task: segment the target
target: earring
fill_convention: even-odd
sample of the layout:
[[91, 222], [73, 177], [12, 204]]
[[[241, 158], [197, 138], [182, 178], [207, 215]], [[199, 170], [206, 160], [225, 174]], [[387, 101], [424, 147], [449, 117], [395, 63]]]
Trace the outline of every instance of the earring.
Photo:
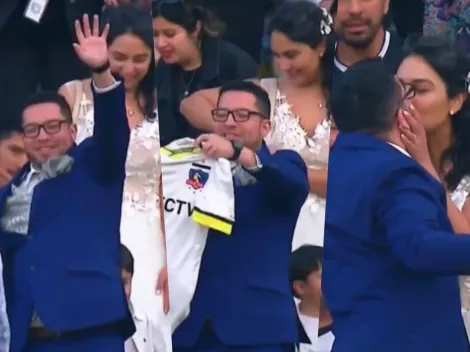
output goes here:
[[454, 111], [452, 110], [450, 110], [450, 115], [453, 116], [454, 115]]

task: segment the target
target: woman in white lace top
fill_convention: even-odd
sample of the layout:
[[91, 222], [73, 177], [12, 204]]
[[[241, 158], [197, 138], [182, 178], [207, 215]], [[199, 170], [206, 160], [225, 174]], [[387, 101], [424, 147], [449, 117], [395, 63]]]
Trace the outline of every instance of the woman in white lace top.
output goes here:
[[[448, 215], [455, 232], [461, 234], [470, 234], [470, 202], [468, 197], [470, 193], [470, 116], [469, 81], [470, 61], [463, 53], [459, 53], [452, 43], [446, 39], [435, 37], [424, 37], [410, 46], [410, 52], [399, 68], [397, 75], [404, 87], [407, 103], [411, 104], [421, 121], [417, 121], [416, 128], [406, 122], [402, 123], [403, 140], [410, 154], [434, 175], [438, 175], [448, 191]], [[470, 335], [470, 277], [461, 276], [460, 283], [462, 310], [468, 335]]]
[[276, 65], [281, 74], [281, 79], [265, 79], [260, 82], [271, 95], [275, 94], [273, 112], [271, 117], [272, 129], [266, 141], [271, 150], [288, 149], [296, 150], [301, 154], [309, 169], [310, 193], [300, 213], [293, 239], [293, 249], [305, 244], [323, 245], [327, 168], [329, 152], [330, 124], [327, 111], [328, 87], [330, 86], [329, 59], [326, 55], [326, 40], [331, 31], [332, 22], [328, 12], [309, 0], [288, 2], [279, 6], [269, 22], [268, 29], [271, 39], [271, 47]]
[[[126, 177], [122, 207], [121, 230], [121, 241], [131, 252], [135, 260], [135, 267], [132, 286], [131, 303], [137, 316], [152, 320], [152, 325], [162, 330], [144, 338], [150, 342], [157, 336], [165, 336], [165, 340], [158, 343], [166, 346], [166, 351], [171, 351], [171, 329], [164, 314], [167, 292], [156, 293], [157, 279], [165, 276], [165, 246], [162, 225], [160, 202], [160, 153], [158, 117], [155, 111], [156, 103], [154, 84], [154, 55], [152, 22], [148, 12], [143, 12], [129, 5], [122, 4], [118, 7], [112, 7], [106, 10], [103, 16], [110, 25], [108, 42], [111, 71], [122, 77], [126, 90], [126, 102], [128, 122], [131, 129], [131, 136], [126, 167]], [[89, 80], [68, 82], [60, 90], [71, 107], [77, 128], [77, 144], [92, 135], [94, 123], [93, 118], [93, 104], [90, 84]], [[146, 331], [138, 332], [138, 337], [152, 332]]]

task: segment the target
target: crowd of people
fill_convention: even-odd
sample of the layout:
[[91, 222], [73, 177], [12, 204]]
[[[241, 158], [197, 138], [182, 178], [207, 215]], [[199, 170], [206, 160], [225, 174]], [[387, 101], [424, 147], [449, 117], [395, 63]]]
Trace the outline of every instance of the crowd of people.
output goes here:
[[[127, 1], [122, 0], [80, 1], [8, 0], [0, 4], [1, 83], [2, 109], [0, 120], [0, 243], [4, 291], [0, 306], [0, 352], [174, 352], [209, 351], [298, 352], [413, 351], [433, 352], [469, 350], [466, 331], [455, 315], [439, 325], [428, 325], [437, 310], [441, 317], [458, 310], [470, 332], [469, 295], [465, 276], [460, 279], [462, 302], [457, 304], [458, 287], [447, 274], [467, 274], [466, 237], [451, 244], [437, 237], [432, 244], [394, 238], [411, 225], [401, 223], [401, 211], [445, 232], [470, 233], [466, 204], [469, 188], [467, 125], [470, 63], [468, 59], [470, 5], [467, 0], [409, 1], [409, 9], [392, 0], [265, 0], [223, 4], [219, 1], [185, 0]], [[448, 189], [447, 213], [410, 194], [408, 204], [389, 204], [404, 187], [421, 187], [424, 169]], [[386, 178], [396, 170], [386, 162], [403, 156], [396, 149], [422, 165], [405, 184]], [[435, 203], [442, 196], [437, 189], [423, 189]], [[410, 319], [409, 312], [417, 308], [419, 319]], [[373, 151], [366, 156], [355, 151], [360, 148]], [[449, 304], [434, 307], [446, 296]], [[400, 165], [413, 169], [409, 158]], [[400, 291], [397, 285], [408, 285], [409, 291]], [[415, 300], [419, 293], [430, 298]]]

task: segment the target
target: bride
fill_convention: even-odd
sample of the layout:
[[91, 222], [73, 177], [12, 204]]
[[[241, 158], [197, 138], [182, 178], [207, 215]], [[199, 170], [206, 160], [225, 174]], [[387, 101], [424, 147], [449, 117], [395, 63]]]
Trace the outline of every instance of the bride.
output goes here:
[[[146, 13], [131, 6], [121, 5], [117, 7], [110, 7], [102, 15], [110, 26], [108, 46], [111, 70], [122, 78], [126, 89], [126, 102], [128, 122], [131, 129], [131, 136], [126, 167], [127, 175], [122, 206], [121, 233], [121, 241], [131, 252], [135, 260], [135, 265], [130, 302], [135, 318], [145, 317], [155, 329], [162, 330], [146, 333], [148, 326], [139, 333], [139, 324], [136, 323], [139, 335], [146, 334], [147, 341], [151, 341], [157, 336], [164, 336], [163, 340], [151, 344], [167, 347], [160, 347], [157, 352], [171, 351], [171, 331], [164, 313], [168, 308], [168, 292], [165, 280], [166, 269], [165, 249], [160, 204], [160, 186], [159, 130], [158, 117], [155, 111], [153, 37], [151, 17]], [[80, 143], [93, 133], [93, 104], [90, 84], [90, 80], [68, 82], [60, 89], [60, 93], [66, 98], [72, 110], [77, 129], [76, 143]], [[157, 281], [157, 292], [154, 286]]]
[[271, 47], [277, 68], [281, 75], [279, 79], [262, 79], [261, 84], [270, 95], [274, 106], [271, 118], [272, 130], [266, 141], [271, 150], [289, 149], [298, 151], [306, 163], [309, 171], [310, 193], [299, 215], [293, 239], [292, 250], [306, 244], [323, 246], [327, 170], [330, 142], [330, 122], [327, 111], [328, 89], [329, 85], [328, 60], [325, 55], [327, 37], [331, 30], [332, 21], [327, 11], [309, 1], [284, 2], [275, 12], [268, 25], [268, 32], [271, 38]]
[[[401, 119], [400, 126], [404, 144], [409, 154], [444, 185], [447, 191], [447, 213], [456, 234], [470, 234], [470, 101], [470, 62], [464, 52], [459, 52], [454, 44], [446, 38], [428, 36], [422, 38], [411, 46], [409, 55], [404, 59], [399, 68], [397, 74], [405, 89], [405, 99], [410, 105], [410, 114]], [[462, 312], [467, 334], [470, 338], [470, 276], [461, 276], [460, 281], [460, 288]]]

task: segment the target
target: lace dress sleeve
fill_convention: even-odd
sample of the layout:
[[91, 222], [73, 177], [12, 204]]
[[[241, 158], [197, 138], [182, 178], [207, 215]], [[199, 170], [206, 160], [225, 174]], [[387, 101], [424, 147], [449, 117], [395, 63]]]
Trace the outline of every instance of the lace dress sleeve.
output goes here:
[[462, 210], [468, 197], [470, 193], [470, 176], [465, 176], [451, 195], [451, 198], [453, 202], [460, 211]]

